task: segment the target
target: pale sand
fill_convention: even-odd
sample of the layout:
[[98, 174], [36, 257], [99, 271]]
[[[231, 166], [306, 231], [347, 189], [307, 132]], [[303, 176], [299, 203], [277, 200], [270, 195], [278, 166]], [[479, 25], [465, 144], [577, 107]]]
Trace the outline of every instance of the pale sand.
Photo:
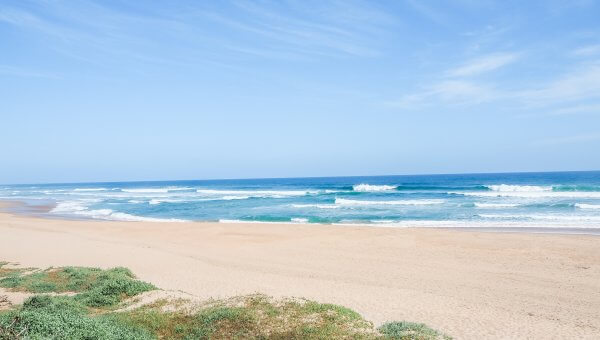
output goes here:
[[139, 277], [165, 289], [180, 290], [202, 298], [222, 297], [259, 292], [277, 297], [291, 296], [344, 305], [357, 311], [377, 325], [389, 320], [408, 320], [426, 323], [459, 339], [504, 338], [567, 339], [579, 338], [600, 339], [600, 236], [491, 233], [433, 229], [404, 229], [334, 226], [255, 224], [113, 222], [101, 221], [72, 221], [20, 216], [0, 213], [0, 260], [19, 262], [25, 266], [39, 267], [72, 265], [101, 267], [124, 266], [133, 270]]

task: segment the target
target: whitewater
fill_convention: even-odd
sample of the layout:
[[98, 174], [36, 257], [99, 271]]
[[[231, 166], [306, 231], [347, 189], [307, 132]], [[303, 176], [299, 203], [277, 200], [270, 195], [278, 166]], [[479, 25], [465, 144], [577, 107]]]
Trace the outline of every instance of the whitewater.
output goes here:
[[349, 177], [182, 181], [4, 185], [0, 186], [0, 199], [26, 202], [32, 204], [49, 204], [53, 207], [49, 212], [52, 216], [104, 220], [166, 222], [206, 221], [332, 224], [339, 225], [368, 225], [380, 227], [420, 227], [443, 226], [513, 228], [565, 228], [600, 229], [600, 172], [555, 172], [547, 173], [485, 174]]

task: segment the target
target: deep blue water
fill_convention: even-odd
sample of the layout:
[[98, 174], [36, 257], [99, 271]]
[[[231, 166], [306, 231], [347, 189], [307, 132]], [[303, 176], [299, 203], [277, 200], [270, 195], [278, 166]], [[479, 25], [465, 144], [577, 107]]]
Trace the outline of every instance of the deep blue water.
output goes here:
[[115, 220], [180, 221], [184, 220], [205, 221], [257, 221], [264, 222], [364, 224], [383, 226], [430, 226], [497, 227], [600, 228], [600, 172], [556, 172], [546, 173], [481, 174], [396, 176], [267, 179], [97, 183], [10, 185], [0, 186], [0, 199], [55, 202], [56, 206], [50, 213], [59, 216]]

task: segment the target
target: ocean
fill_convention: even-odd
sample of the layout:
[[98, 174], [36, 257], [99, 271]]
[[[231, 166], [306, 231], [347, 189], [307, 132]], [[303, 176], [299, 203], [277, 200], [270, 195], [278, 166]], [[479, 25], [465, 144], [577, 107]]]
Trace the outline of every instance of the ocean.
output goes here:
[[306, 223], [350, 225], [367, 225], [381, 227], [458, 227], [508, 229], [525, 228], [529, 230], [565, 228], [571, 230], [589, 230], [600, 229], [600, 172], [509, 173], [495, 174], [415, 175], [362, 177], [288, 178], [272, 179], [210, 180], [14, 185], [0, 185], [0, 199], [24, 201], [31, 204], [52, 203], [54, 208], [48, 214], [61, 217], [109, 220], [173, 222], [192, 221]]

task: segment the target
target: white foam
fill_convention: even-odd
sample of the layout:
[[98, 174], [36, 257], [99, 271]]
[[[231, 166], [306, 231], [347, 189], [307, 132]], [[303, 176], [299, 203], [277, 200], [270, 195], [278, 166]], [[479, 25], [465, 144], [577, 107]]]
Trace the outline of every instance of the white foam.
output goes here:
[[500, 191], [488, 192], [484, 191], [480, 192], [461, 192], [457, 191], [455, 192], [448, 192], [449, 194], [453, 194], [469, 196], [482, 197], [508, 197], [531, 198], [600, 198], [600, 192], [564, 192], [542, 191]]
[[552, 186], [541, 186], [519, 185], [511, 185], [502, 184], [498, 185], [491, 185], [487, 186], [490, 190], [494, 191], [505, 192], [539, 192], [552, 191]]
[[589, 204], [577, 203], [576, 202], [575, 207], [582, 209], [600, 209], [600, 204]]
[[394, 190], [398, 187], [397, 186], [387, 185], [375, 185], [363, 184], [353, 185], [353, 191], [362, 192], [372, 192], [387, 191]]
[[568, 215], [557, 215], [523, 214], [479, 214], [479, 216], [484, 218], [501, 219], [529, 219], [536, 220], [559, 221], [600, 221], [600, 216]]
[[119, 212], [114, 212], [109, 215], [107, 219], [113, 220], [126, 221], [131, 221], [154, 222], [176, 222], [180, 223], [185, 222], [190, 222], [182, 219], [168, 218], [170, 219], [156, 218], [138, 216]]
[[98, 200], [80, 200], [78, 201], [69, 201], [59, 202], [55, 208], [51, 210], [51, 213], [67, 215], [72, 215], [83, 216], [95, 219], [126, 221], [164, 222], [186, 222], [186, 220], [176, 219], [166, 219], [146, 217], [138, 216], [114, 211], [110, 209], [99, 209], [89, 210], [87, 204], [98, 202]]
[[137, 204], [143, 203], [146, 201], [138, 200], [129, 200], [128, 203]]
[[454, 220], [404, 220], [402, 221], [392, 221], [388, 223], [377, 223], [374, 221], [371, 223], [344, 221], [337, 223], [332, 223], [332, 225], [343, 226], [385, 227], [400, 228], [409, 228], [413, 227], [424, 228], [486, 228], [495, 229], [499, 231], [506, 228], [538, 228], [543, 232], [548, 229], [572, 228], [575, 229], [600, 228], [600, 224], [595, 223], [591, 224], [582, 224], [581, 221], [574, 222], [574, 221], [505, 221], [495, 220], [476, 221]]
[[335, 201], [335, 204], [340, 205], [385, 205], [424, 205], [441, 204], [445, 201], [441, 199], [433, 199], [411, 200], [405, 200], [383, 201], [375, 201], [353, 200], [337, 198]]
[[291, 221], [295, 223], [308, 223], [309, 220], [306, 218], [291, 218]]
[[168, 191], [185, 191], [192, 190], [195, 188], [189, 187], [167, 187]]
[[49, 212], [54, 213], [71, 213], [79, 211], [82, 211], [87, 209], [85, 203], [90, 201], [63, 201], [65, 202], [60, 202]]
[[519, 204], [501, 203], [474, 203], [474, 206], [478, 208], [507, 208], [519, 206]]
[[239, 200], [248, 199], [251, 197], [249, 196], [237, 196], [234, 195], [230, 196], [224, 196], [219, 199], [226, 200]]
[[139, 189], [121, 189], [122, 192], [135, 193], [168, 193], [170, 189], [168, 188], [141, 188]]
[[103, 188], [77, 188], [72, 191], [79, 192], [85, 192], [102, 191], [106, 191], [109, 189]]
[[309, 208], [328, 209], [335, 209], [340, 208], [340, 206], [333, 204], [291, 204], [291, 207], [298, 208]]
[[304, 190], [225, 190], [203, 189], [197, 189], [196, 192], [201, 194], [214, 195], [242, 195], [254, 197], [268, 196], [278, 198], [288, 196], [303, 196], [309, 194], [313, 194], [318, 193], [318, 191]]
[[294, 222], [289, 222], [281, 221], [283, 222], [275, 221], [259, 221], [253, 220], [251, 221], [241, 220], [223, 219], [219, 219], [218, 222], [220, 223], [241, 224], [291, 224]]

